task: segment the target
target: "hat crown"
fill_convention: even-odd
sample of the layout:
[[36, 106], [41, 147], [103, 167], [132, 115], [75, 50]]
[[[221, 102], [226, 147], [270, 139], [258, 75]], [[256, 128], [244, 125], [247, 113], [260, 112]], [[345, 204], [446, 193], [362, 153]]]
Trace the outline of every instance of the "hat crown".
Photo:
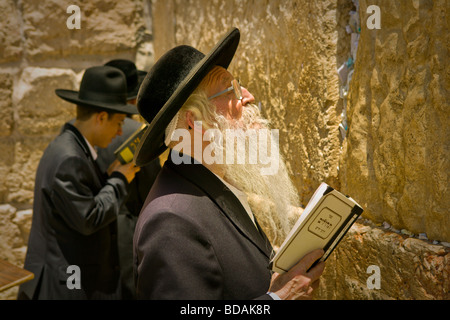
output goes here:
[[89, 107], [102, 111], [115, 112], [129, 114], [137, 114], [136, 106], [127, 104], [127, 89], [125, 77], [122, 71], [114, 67], [102, 66], [96, 66], [85, 70], [80, 86], [80, 90], [76, 91], [64, 89], [55, 89], [56, 95], [65, 100], [78, 105]]
[[178, 87], [186, 78], [190, 72], [205, 56], [203, 53], [190, 46], [185, 45], [181, 45], [170, 50], [157, 61], [145, 78], [140, 88], [137, 99], [137, 107], [139, 112], [146, 121], [150, 123], [173, 94]]
[[83, 100], [87, 100], [113, 104], [126, 104], [127, 100], [127, 88], [125, 75], [122, 71], [116, 68], [107, 66], [95, 66], [87, 69], [84, 74], [80, 85], [79, 98]]
[[127, 91], [129, 95], [130, 94], [135, 90], [139, 83], [138, 82], [138, 71], [136, 66], [135, 63], [129, 60], [123, 59], [115, 59], [105, 63], [105, 66], [109, 66], [117, 68], [121, 70], [124, 74], [126, 78], [127, 87]]

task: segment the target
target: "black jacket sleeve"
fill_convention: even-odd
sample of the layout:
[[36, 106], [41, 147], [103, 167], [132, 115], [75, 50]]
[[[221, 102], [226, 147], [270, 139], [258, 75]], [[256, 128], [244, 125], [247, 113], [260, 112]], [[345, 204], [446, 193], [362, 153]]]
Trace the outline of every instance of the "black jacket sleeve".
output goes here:
[[69, 157], [62, 162], [59, 169], [57, 170], [50, 195], [55, 208], [55, 212], [59, 213], [61, 217], [70, 227], [84, 235], [90, 235], [115, 220], [117, 217], [119, 209], [127, 195], [127, 183], [125, 177], [120, 174], [114, 174], [107, 180], [106, 184], [95, 193], [96, 188], [93, 187], [92, 175], [87, 169], [88, 163], [81, 158], [75, 157]]

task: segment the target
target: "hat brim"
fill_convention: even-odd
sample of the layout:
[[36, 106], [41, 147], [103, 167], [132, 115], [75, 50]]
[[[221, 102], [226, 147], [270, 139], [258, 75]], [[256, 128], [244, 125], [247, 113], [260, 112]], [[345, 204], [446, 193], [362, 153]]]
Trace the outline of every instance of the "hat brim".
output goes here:
[[138, 166], [145, 166], [165, 151], [168, 147], [164, 144], [165, 130], [170, 122], [188, 98], [204, 78], [214, 66], [220, 66], [227, 69], [233, 58], [239, 43], [240, 33], [237, 28], [233, 28], [223, 37], [203, 59], [199, 61], [184, 79], [154, 118], [149, 125], [141, 139], [134, 156], [134, 163]]
[[98, 109], [104, 111], [120, 113], [133, 115], [139, 113], [135, 105], [127, 104], [117, 104], [105, 103], [98, 101], [84, 100], [79, 98], [79, 92], [77, 91], [62, 89], [56, 89], [55, 92], [59, 97], [65, 100], [74, 104], [80, 105]]

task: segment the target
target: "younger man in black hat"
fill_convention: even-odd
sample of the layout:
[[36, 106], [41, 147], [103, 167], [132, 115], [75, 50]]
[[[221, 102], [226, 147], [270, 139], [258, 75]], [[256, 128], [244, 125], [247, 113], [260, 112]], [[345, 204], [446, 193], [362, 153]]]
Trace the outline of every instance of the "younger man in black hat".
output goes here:
[[135, 113], [135, 107], [126, 103], [126, 82], [124, 74], [116, 68], [101, 66], [87, 69], [83, 77], [79, 92], [67, 90], [57, 90], [56, 95], [77, 105], [77, 118], [74, 124], [67, 123], [61, 134], [50, 143], [40, 161], [36, 176], [33, 218], [25, 264], [25, 269], [32, 271], [35, 276], [33, 280], [20, 286], [18, 299], [120, 299], [120, 274], [117, 247], [117, 214], [128, 193], [127, 187], [139, 169], [131, 163], [126, 165], [116, 165], [108, 169], [109, 176], [105, 176], [100, 170], [95, 160], [97, 156], [95, 147], [106, 147], [115, 136], [122, 133], [121, 127], [127, 114]]
[[[161, 168], [159, 159], [157, 158], [144, 167], [136, 174], [135, 178], [130, 185], [129, 195], [125, 203], [121, 206], [117, 221], [118, 227], [118, 245], [121, 274], [122, 288], [122, 299], [128, 300], [135, 299], [135, 286], [133, 276], [133, 250], [132, 252], [134, 230], [140, 212], [148, 193], [156, 178]], [[108, 147], [98, 149], [98, 157], [97, 161], [101, 170], [105, 173], [108, 168], [116, 159], [114, 153], [126, 140], [142, 126], [142, 123], [135, 120], [131, 117], [125, 117], [122, 129], [122, 135], [115, 137]], [[141, 83], [147, 72], [137, 69], [136, 65], [132, 61], [124, 59], [113, 59], [104, 65], [120, 69], [125, 75], [127, 84], [127, 100], [128, 104], [135, 105], [138, 91]]]

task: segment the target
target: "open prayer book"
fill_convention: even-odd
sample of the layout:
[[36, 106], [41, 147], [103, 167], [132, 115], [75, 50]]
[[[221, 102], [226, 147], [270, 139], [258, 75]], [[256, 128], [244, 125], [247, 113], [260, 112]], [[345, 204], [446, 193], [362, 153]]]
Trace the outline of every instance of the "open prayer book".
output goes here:
[[117, 148], [114, 154], [121, 164], [126, 164], [132, 161], [136, 150], [141, 138], [145, 132], [146, 127], [147, 129], [147, 124], [142, 124], [139, 129], [134, 132], [122, 145]]
[[324, 183], [322, 183], [316, 191], [301, 215], [272, 260], [270, 266], [272, 270], [281, 274], [286, 272], [303, 258], [308, 253], [316, 249], [323, 249], [325, 252], [321, 259], [316, 262], [325, 261], [359, 216], [362, 214], [363, 210], [353, 199], [343, 194]]

